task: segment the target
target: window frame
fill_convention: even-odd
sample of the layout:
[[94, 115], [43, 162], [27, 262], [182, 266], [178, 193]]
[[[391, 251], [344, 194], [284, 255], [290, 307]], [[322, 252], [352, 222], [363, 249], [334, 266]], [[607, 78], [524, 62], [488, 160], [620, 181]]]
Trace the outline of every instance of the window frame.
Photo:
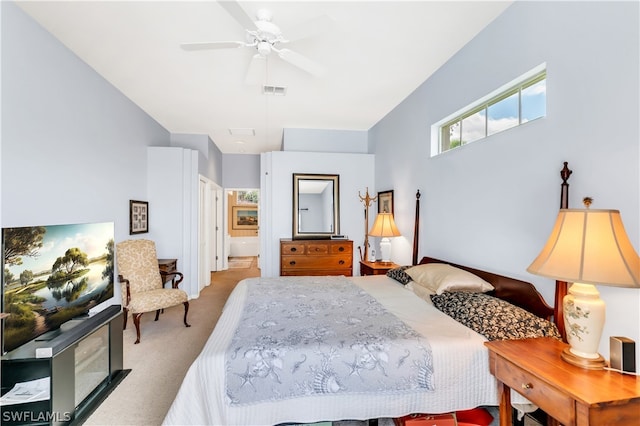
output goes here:
[[[432, 125], [432, 137], [431, 156], [433, 157], [477, 141], [485, 139], [491, 136], [520, 126], [526, 123], [546, 117], [546, 89], [545, 92], [545, 113], [539, 117], [523, 122], [522, 113], [522, 91], [544, 80], [546, 85], [547, 74], [546, 63], [544, 63], [473, 103]], [[489, 108], [508, 98], [517, 93], [518, 111], [517, 124], [489, 134]], [[465, 142], [462, 137], [464, 130], [462, 123], [466, 119], [484, 110], [484, 136]], [[458, 124], [457, 137], [451, 137], [451, 127]], [[457, 145], [451, 148], [451, 141], [460, 141]]]

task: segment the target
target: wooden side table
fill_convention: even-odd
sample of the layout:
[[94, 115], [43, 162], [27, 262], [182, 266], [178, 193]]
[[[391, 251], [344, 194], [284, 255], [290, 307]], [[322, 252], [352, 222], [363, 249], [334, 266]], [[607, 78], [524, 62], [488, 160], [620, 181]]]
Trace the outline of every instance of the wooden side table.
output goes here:
[[382, 262], [378, 261], [374, 262], [364, 261], [360, 261], [360, 276], [371, 275], [383, 275], [387, 273], [391, 269], [397, 268], [400, 266], [392, 262]]
[[500, 426], [508, 426], [512, 425], [512, 416], [510, 394], [511, 388], [539, 407], [554, 419], [549, 424], [562, 424], [566, 426], [606, 425], [637, 425], [640, 418], [640, 377], [604, 370], [588, 370], [571, 365], [561, 359], [561, 353], [567, 344], [552, 338], [531, 339], [484, 342], [489, 350], [490, 370], [500, 383]]
[[169, 273], [177, 271], [177, 259], [158, 259], [159, 270], [160, 270], [163, 281], [163, 285], [169, 282], [173, 282], [175, 275], [168, 276], [163, 274], [162, 273]]

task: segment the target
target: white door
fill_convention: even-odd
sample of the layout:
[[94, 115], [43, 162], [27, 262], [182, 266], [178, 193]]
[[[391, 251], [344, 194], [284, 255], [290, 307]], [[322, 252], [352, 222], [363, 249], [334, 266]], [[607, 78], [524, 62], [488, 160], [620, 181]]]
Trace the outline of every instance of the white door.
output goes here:
[[209, 235], [211, 219], [210, 221], [211, 212], [210, 205], [208, 201], [208, 183], [205, 177], [200, 176], [199, 183], [199, 231], [198, 242], [199, 248], [198, 253], [199, 261], [198, 263], [199, 291], [210, 284], [210, 271], [211, 269], [209, 260], [210, 256], [209, 254], [211, 249]]
[[227, 257], [228, 253], [225, 253], [224, 246], [225, 239], [224, 218], [223, 209], [224, 205], [223, 200], [223, 192], [222, 188], [216, 186], [211, 188], [212, 190], [212, 199], [214, 215], [213, 222], [215, 226], [214, 232], [211, 233], [215, 250], [213, 259], [216, 271], [220, 271], [226, 269], [225, 260]]

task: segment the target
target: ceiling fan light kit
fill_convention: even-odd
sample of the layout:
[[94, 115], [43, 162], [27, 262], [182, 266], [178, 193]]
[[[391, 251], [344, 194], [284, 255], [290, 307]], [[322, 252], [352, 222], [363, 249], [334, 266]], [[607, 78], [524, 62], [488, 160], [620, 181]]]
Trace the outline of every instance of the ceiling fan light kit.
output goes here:
[[[272, 51], [277, 53], [279, 58], [292, 65], [314, 76], [318, 77], [324, 73], [324, 68], [310, 59], [289, 49], [280, 48], [279, 44], [289, 43], [291, 41], [284, 38], [279, 27], [272, 22], [272, 13], [266, 9], [259, 9], [256, 13], [257, 20], [253, 21], [236, 1], [222, 1], [218, 3], [241, 25], [246, 29], [246, 41], [222, 41], [186, 43], [180, 44], [183, 49], [189, 51], [246, 47], [254, 48], [259, 53], [252, 58], [247, 76], [255, 77], [255, 70], [259, 67], [254, 63], [269, 56]], [[313, 26], [316, 31], [320, 29], [317, 22], [327, 22], [326, 19], [316, 19]], [[248, 77], [244, 80], [250, 83]]]

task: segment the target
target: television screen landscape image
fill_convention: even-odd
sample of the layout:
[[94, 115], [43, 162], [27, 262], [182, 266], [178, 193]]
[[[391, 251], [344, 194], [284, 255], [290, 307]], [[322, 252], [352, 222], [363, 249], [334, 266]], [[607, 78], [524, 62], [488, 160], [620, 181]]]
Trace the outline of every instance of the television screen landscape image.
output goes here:
[[3, 258], [3, 312], [8, 315], [4, 318], [3, 341], [3, 351], [8, 352], [48, 332], [58, 330], [63, 323], [75, 318], [85, 316], [91, 308], [113, 297], [114, 291], [114, 223], [101, 223], [2, 228]]

